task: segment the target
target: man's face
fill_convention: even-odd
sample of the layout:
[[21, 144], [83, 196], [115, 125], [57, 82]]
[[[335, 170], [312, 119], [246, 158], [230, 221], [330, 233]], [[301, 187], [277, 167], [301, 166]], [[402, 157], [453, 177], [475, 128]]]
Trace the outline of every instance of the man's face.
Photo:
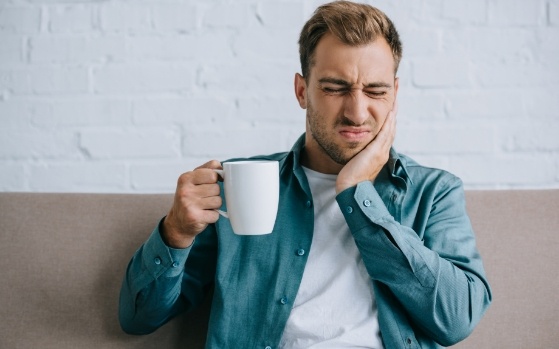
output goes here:
[[389, 46], [383, 38], [362, 46], [347, 46], [330, 34], [326, 34], [319, 42], [316, 48], [308, 82], [304, 78], [297, 74], [295, 81], [296, 94], [301, 107], [306, 109], [306, 142], [305, 146], [307, 165], [324, 172], [337, 173], [342, 167], [375, 138], [382, 126], [389, 112], [393, 109], [399, 83], [394, 74], [394, 60]]

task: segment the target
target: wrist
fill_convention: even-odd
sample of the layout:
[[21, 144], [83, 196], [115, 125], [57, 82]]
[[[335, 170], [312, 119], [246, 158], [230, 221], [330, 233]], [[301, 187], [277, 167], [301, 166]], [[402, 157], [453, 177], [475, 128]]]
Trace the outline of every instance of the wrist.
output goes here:
[[350, 183], [336, 183], [336, 194], [338, 194], [342, 192], [351, 187], [356, 186]]
[[194, 241], [194, 237], [191, 237], [183, 234], [170, 223], [167, 216], [162, 221], [159, 228], [161, 237], [166, 246], [176, 249], [182, 249], [190, 247]]

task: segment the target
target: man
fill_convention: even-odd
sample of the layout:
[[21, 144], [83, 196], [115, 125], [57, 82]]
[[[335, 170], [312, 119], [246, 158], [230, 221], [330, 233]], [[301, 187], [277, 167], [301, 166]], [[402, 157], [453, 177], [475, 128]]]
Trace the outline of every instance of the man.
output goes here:
[[217, 175], [212, 169], [222, 168], [215, 159], [179, 177], [173, 207], [131, 261], [121, 290], [120, 319], [123, 330], [132, 333], [150, 333], [180, 312], [190, 309], [200, 303], [208, 289], [214, 287], [211, 316], [207, 338], [207, 348], [437, 348], [454, 344], [469, 335], [488, 307], [491, 295], [465, 207], [461, 181], [447, 172], [423, 167], [391, 148], [395, 136], [398, 83], [396, 74], [402, 51], [399, 37], [391, 21], [380, 11], [370, 6], [341, 1], [320, 6], [303, 28], [299, 39], [302, 75], [295, 75], [295, 93], [300, 106], [306, 110], [306, 131], [290, 152], [260, 157], [280, 161], [280, 202], [273, 234], [258, 236], [239, 236], [232, 233], [229, 223], [220, 219], [216, 210], [223, 204]]

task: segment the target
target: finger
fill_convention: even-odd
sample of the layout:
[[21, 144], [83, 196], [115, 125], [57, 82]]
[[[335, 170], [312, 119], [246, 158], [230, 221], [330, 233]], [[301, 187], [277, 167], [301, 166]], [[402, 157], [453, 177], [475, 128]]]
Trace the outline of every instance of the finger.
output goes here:
[[179, 187], [177, 191], [177, 195], [181, 198], [191, 199], [195, 200], [199, 198], [202, 198], [218, 196], [220, 195], [220, 188], [218, 184], [202, 184], [198, 185], [184, 185]]
[[205, 210], [199, 209], [195, 211], [188, 214], [189, 219], [185, 221], [184, 227], [188, 227], [184, 230], [194, 230], [198, 232], [198, 233], [204, 230], [208, 226], [206, 225], [214, 223], [219, 219], [219, 214], [216, 210], [210, 209], [212, 210]]
[[385, 132], [385, 135], [388, 135], [393, 141], [395, 132], [397, 120], [397, 116], [398, 106], [396, 99], [394, 102], [393, 109], [389, 112], [385, 121], [386, 129], [387, 130], [380, 130]]
[[198, 224], [206, 224], [215, 223], [219, 217], [219, 213], [217, 211], [221, 206], [221, 201], [220, 196], [216, 198], [208, 198], [201, 200], [196, 207], [197, 208], [192, 208], [189, 214], [190, 221], [195, 222]]
[[208, 224], [212, 224], [217, 222], [219, 218], [220, 215], [219, 214], [216, 210], [203, 210], [203, 212], [201, 212], [201, 216], [202, 220]]
[[197, 169], [205, 168], [210, 169], [222, 169], [222, 167], [221, 163], [217, 160], [211, 160], [196, 168]]
[[222, 207], [222, 200], [220, 196], [213, 196], [211, 197], [203, 198], [199, 199], [198, 203], [198, 207], [203, 210], [216, 210]]
[[389, 114], [390, 119], [388, 127], [386, 131], [387, 135], [387, 140], [391, 146], [395, 138], [397, 119], [396, 114], [397, 116], [397, 105], [396, 108], [392, 110]]
[[393, 109], [389, 111], [387, 117], [385, 121], [385, 124], [389, 127], [394, 127], [396, 123], [397, 117], [396, 119], [398, 108], [397, 102], [395, 100], [393, 107]]
[[[184, 198], [177, 198], [174, 205], [173, 209], [177, 216], [180, 223], [179, 226], [198, 226], [201, 224], [209, 224], [207, 211], [214, 211], [218, 209], [222, 206], [222, 199], [218, 196], [213, 196], [215, 197], [190, 199]], [[214, 215], [210, 215], [211, 218]]]
[[397, 99], [395, 99], [393, 104], [393, 108], [392, 111], [395, 117], [397, 115], [398, 107], [398, 103]]
[[377, 145], [383, 148], [385, 147], [387, 143], [391, 143], [392, 142], [395, 129], [395, 117], [391, 110], [388, 114], [385, 120], [383, 125], [374, 140]]
[[394, 109], [388, 113], [388, 114], [379, 132], [369, 146], [364, 149], [367, 153], [371, 155], [378, 154], [388, 154], [389, 151], [393, 143], [395, 138], [396, 120]]
[[189, 184], [196, 185], [217, 183], [219, 177], [217, 173], [213, 169], [205, 168], [198, 168], [193, 171], [188, 172], [183, 174], [179, 177], [179, 185], [191, 185]]
[[[222, 164], [217, 160], [211, 160], [206, 163], [196, 168], [195, 170], [203, 169], [222, 170], [223, 170]], [[223, 178], [218, 173], [217, 178], [218, 180], [223, 181]]]
[[203, 184], [195, 186], [198, 194], [198, 197], [202, 198], [209, 197], [219, 197], [221, 192], [220, 187], [218, 184]]
[[385, 130], [383, 130], [383, 134], [379, 141], [379, 144], [384, 151], [388, 152], [393, 143], [395, 139], [396, 122], [391, 120], [389, 124], [387, 126]]

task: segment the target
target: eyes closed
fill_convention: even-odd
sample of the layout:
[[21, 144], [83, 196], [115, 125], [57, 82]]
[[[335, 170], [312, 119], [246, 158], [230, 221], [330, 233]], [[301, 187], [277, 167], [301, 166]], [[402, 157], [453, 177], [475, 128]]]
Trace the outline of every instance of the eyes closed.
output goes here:
[[[352, 92], [352, 90], [356, 90], [351, 83], [345, 81], [340, 79], [332, 78], [324, 78], [319, 80], [319, 88], [325, 93], [329, 95], [346, 95]], [[371, 83], [364, 86], [362, 91], [364, 93], [372, 98], [378, 98], [386, 96], [388, 92], [392, 87], [391, 85], [386, 83], [380, 82]]]
[[[345, 87], [341, 88], [337, 87], [337, 88], [325, 86], [321, 86], [321, 90], [327, 94], [332, 95], [344, 95], [349, 94], [352, 90], [352, 88], [349, 88]], [[376, 98], [385, 96], [387, 94], [387, 90], [376, 90], [378, 89], [372, 90], [364, 89], [363, 92], [368, 96]]]

